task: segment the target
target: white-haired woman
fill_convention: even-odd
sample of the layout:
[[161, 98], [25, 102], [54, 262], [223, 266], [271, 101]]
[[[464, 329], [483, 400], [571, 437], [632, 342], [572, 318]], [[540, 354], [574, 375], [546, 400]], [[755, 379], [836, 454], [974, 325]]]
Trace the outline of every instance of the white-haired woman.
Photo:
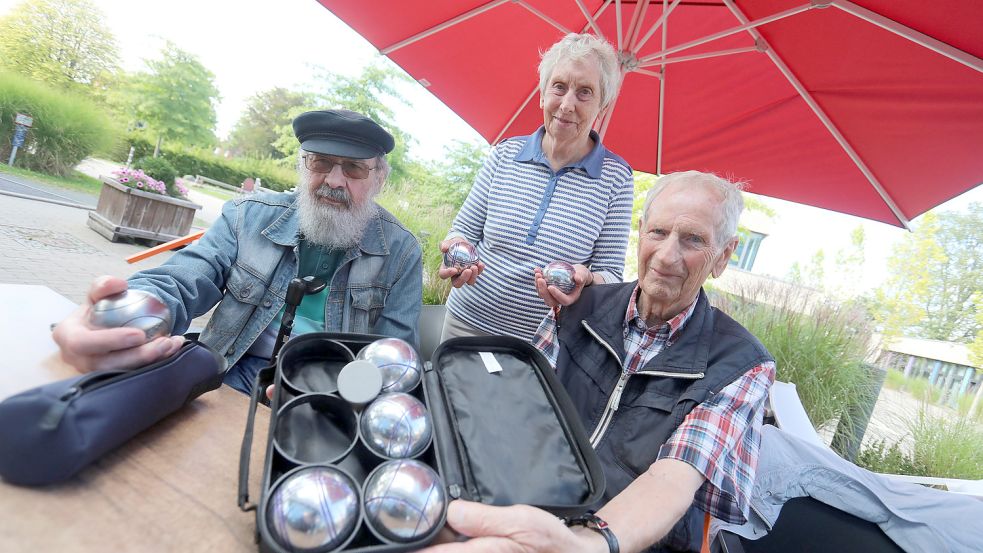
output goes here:
[[[620, 282], [628, 239], [634, 187], [631, 167], [621, 158], [605, 148], [592, 128], [617, 95], [621, 77], [619, 59], [611, 45], [589, 34], [567, 34], [544, 54], [540, 65], [540, 104], [545, 122], [533, 135], [511, 138], [498, 144], [485, 161], [468, 196], [441, 247], [445, 251], [455, 241], [468, 241], [477, 248], [480, 264], [471, 269], [440, 268], [440, 278], [451, 278], [453, 284], [441, 339], [458, 336], [491, 334], [510, 335], [530, 341], [551, 306], [575, 302], [584, 286], [605, 282]], [[551, 261], [567, 261], [575, 266], [575, 288], [569, 295], [546, 285], [539, 270]]]

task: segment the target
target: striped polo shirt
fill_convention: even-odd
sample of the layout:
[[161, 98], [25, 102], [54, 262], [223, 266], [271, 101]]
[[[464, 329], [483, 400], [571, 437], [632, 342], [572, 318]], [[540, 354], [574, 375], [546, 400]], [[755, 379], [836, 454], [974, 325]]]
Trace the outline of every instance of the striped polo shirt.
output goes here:
[[508, 139], [495, 147], [480, 169], [470, 193], [456, 217], [447, 238], [461, 236], [476, 246], [485, 268], [475, 285], [452, 289], [446, 306], [453, 316], [485, 332], [514, 336], [530, 342], [548, 310], [535, 288], [534, 269], [553, 261], [565, 261], [586, 266], [609, 282], [621, 282], [630, 225], [634, 186], [631, 168], [624, 160], [604, 147], [595, 131], [589, 134], [595, 145], [583, 159], [554, 172], [541, 146], [545, 128], [541, 127], [534, 135]]

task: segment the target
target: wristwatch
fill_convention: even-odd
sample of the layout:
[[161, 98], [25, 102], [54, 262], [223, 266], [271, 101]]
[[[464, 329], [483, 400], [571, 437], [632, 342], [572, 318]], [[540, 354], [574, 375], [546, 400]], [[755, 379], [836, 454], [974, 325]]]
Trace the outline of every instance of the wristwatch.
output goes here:
[[576, 526], [582, 526], [598, 533], [604, 538], [607, 543], [609, 549], [609, 553], [620, 553], [619, 544], [617, 538], [606, 522], [596, 515], [594, 511], [588, 511], [578, 517], [572, 517], [562, 518], [565, 525], [569, 527]]

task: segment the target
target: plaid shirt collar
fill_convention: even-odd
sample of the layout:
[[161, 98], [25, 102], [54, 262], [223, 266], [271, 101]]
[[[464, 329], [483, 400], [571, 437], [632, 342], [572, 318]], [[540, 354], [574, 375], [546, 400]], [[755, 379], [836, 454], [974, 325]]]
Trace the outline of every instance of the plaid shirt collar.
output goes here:
[[699, 296], [684, 310], [668, 321], [659, 326], [650, 328], [638, 312], [637, 299], [641, 288], [637, 284], [630, 298], [626, 312], [624, 330], [626, 339], [631, 332], [640, 335], [653, 335], [661, 332], [667, 334], [666, 345], [670, 345], [674, 340], [682, 328], [692, 315], [698, 302]]

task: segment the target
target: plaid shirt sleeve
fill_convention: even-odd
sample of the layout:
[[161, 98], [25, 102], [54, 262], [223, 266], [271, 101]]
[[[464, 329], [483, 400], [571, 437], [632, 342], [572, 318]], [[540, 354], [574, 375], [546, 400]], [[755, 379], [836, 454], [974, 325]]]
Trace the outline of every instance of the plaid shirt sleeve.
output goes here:
[[547, 315], [541, 323], [534, 336], [532, 343], [544, 356], [555, 370], [558, 357], [558, 334], [556, 320], [558, 309], [551, 309]]
[[741, 524], [745, 523], [758, 458], [762, 420], [769, 389], [775, 378], [775, 363], [767, 362], [755, 367], [693, 409], [674, 433], [660, 449], [659, 458], [670, 458], [685, 462], [705, 476], [706, 480], [695, 495], [694, 503], [713, 516], [730, 523]]

